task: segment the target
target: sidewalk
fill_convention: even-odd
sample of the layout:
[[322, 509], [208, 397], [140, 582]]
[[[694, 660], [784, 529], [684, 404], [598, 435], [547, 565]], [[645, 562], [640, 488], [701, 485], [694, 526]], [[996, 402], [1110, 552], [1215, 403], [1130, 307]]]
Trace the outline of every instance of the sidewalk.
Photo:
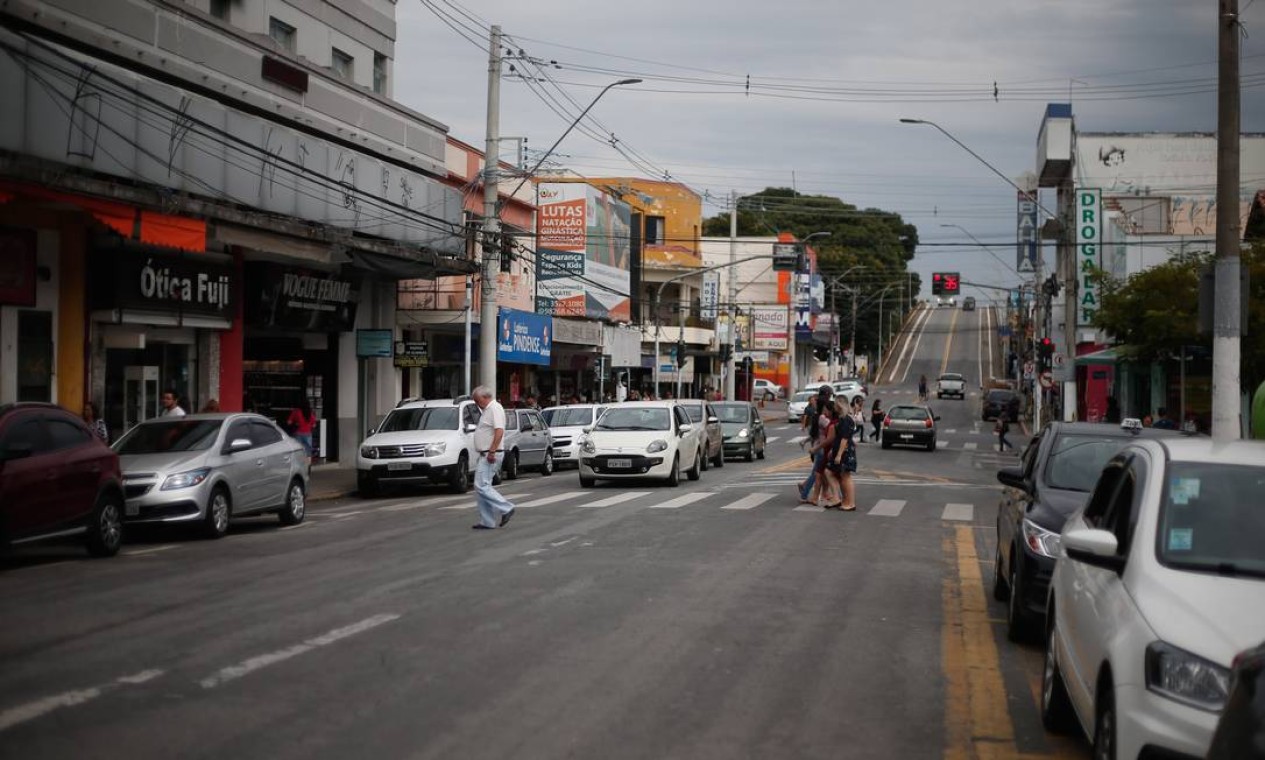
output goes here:
[[335, 499], [351, 495], [356, 492], [356, 471], [354, 467], [343, 467], [336, 463], [312, 465], [307, 498], [308, 502]]

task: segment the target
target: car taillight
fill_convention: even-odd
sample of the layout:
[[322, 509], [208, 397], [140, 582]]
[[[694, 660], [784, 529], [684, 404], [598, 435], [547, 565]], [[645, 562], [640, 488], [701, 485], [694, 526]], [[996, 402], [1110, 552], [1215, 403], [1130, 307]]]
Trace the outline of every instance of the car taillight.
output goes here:
[[891, 424], [891, 420], [890, 416], [888, 416], [884, 418], [883, 426], [886, 427], [890, 427]]
[[933, 419], [929, 418], [928, 417], [925, 421], [925, 427], [929, 429], [933, 427]]

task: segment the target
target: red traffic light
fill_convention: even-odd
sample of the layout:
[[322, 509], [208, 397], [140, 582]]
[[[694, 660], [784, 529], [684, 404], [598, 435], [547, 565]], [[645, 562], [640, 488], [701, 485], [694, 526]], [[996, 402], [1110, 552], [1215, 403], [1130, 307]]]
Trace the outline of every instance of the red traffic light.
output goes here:
[[938, 273], [933, 273], [933, 282], [939, 282], [941, 279], [941, 275]]

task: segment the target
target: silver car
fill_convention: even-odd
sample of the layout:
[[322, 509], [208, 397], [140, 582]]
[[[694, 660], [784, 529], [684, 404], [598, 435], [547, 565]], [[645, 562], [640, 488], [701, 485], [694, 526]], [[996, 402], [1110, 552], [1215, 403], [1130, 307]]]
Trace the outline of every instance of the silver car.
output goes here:
[[131, 523], [199, 523], [204, 534], [215, 539], [226, 534], [231, 517], [274, 512], [286, 526], [298, 524], [305, 518], [305, 495], [309, 478], [310, 461], [302, 444], [285, 434], [273, 421], [260, 415], [220, 413], [151, 419], [132, 428], [113, 447], [120, 457], [125, 497], [124, 521]]
[[508, 479], [515, 480], [523, 469], [533, 469], [546, 476], [551, 475], [554, 468], [553, 443], [549, 427], [538, 410], [531, 409], [506, 409], [506, 429], [501, 448], [506, 452], [502, 462], [501, 472]]
[[688, 414], [692, 425], [702, 429], [702, 436], [706, 446], [706, 451], [702, 466], [704, 471], [711, 465], [719, 468], [724, 466], [723, 430], [719, 419], [715, 410], [709, 402], [697, 399], [684, 399], [677, 402]]

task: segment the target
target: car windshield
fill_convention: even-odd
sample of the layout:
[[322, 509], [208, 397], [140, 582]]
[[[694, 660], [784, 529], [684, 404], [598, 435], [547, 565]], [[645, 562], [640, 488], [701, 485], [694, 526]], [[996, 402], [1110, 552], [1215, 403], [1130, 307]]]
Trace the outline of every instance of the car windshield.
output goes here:
[[715, 407], [718, 417], [722, 423], [745, 423], [749, 421], [750, 417], [749, 408], [742, 405], [719, 405]]
[[115, 451], [121, 455], [132, 455], [203, 450], [212, 447], [223, 424], [223, 420], [186, 420], [178, 418], [170, 421], [160, 421], [147, 423], [136, 426], [114, 445]]
[[1092, 491], [1103, 468], [1109, 459], [1128, 443], [1130, 439], [1119, 437], [1099, 437], [1080, 435], [1061, 435], [1054, 443], [1045, 468], [1045, 481], [1050, 488], [1084, 492]]
[[378, 431], [382, 433], [421, 430], [454, 430], [458, 428], [459, 408], [454, 406], [394, 409], [384, 420]]
[[551, 427], [580, 427], [590, 425], [593, 421], [594, 411], [592, 407], [559, 407], [544, 410], [542, 413], [547, 424]]
[[1215, 462], [1173, 462], [1168, 469], [1159, 522], [1157, 553], [1161, 562], [1177, 569], [1213, 572], [1225, 575], [1265, 579], [1265, 554], [1260, 550], [1265, 544], [1265, 509], [1261, 508], [1259, 495], [1265, 492], [1265, 466], [1224, 464]]
[[988, 392], [987, 399], [989, 402], [1000, 403], [1007, 403], [1013, 398], [1013, 394], [1008, 391], [1001, 391], [996, 390]]
[[701, 404], [691, 404], [693, 405], [681, 404], [682, 408], [686, 411], [692, 423], [702, 421], [703, 415], [703, 408]]
[[895, 420], [924, 420], [928, 417], [928, 413], [926, 409], [921, 407], [905, 407], [900, 406], [892, 408], [889, 412], [889, 416]]
[[611, 407], [603, 414], [595, 430], [629, 431], [644, 430], [649, 431], [670, 430], [670, 417], [668, 409], [659, 407], [632, 408], [628, 407]]
[[817, 394], [813, 391], [803, 391], [795, 394], [792, 400], [795, 402], [806, 402], [813, 398]]

